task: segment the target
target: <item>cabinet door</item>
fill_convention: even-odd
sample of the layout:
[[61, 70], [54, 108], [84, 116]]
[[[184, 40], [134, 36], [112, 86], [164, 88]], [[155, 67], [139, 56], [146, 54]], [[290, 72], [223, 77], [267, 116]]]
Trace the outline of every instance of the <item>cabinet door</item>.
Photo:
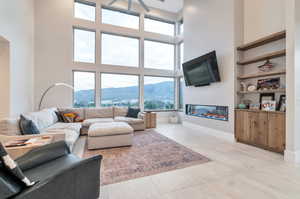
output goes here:
[[250, 123], [248, 117], [249, 117], [249, 113], [246, 111], [241, 111], [237, 110], [236, 112], [235, 119], [236, 124], [235, 125], [235, 137], [237, 141], [245, 142], [249, 142], [250, 138]]
[[285, 114], [271, 113], [269, 113], [269, 122], [268, 143], [268, 147], [277, 152], [284, 152], [285, 148], [285, 126], [286, 128]]
[[249, 112], [250, 128], [250, 142], [255, 145], [259, 146], [266, 147], [268, 143], [268, 113], [262, 112]]

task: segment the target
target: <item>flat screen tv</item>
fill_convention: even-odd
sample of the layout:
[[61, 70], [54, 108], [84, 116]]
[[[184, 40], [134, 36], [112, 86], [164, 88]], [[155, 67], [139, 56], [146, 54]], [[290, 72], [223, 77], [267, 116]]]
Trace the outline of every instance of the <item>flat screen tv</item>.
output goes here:
[[212, 83], [221, 81], [220, 78], [217, 59], [216, 52], [217, 51], [214, 51], [207, 54], [192, 60], [183, 64], [183, 69], [186, 85], [187, 86], [196, 86], [196, 87], [209, 85]]

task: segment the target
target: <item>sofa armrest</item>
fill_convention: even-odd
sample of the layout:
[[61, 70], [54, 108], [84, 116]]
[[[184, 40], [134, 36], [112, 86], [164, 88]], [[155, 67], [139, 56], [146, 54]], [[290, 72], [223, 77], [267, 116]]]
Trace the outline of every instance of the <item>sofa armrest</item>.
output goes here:
[[62, 198], [83, 199], [81, 198], [97, 199], [99, 198], [100, 186], [100, 168], [101, 164], [102, 156], [97, 156], [82, 160], [62, 170], [58, 173], [38, 183], [32, 187], [26, 189], [21, 193], [14, 198], [16, 199], [45, 199]]
[[138, 114], [138, 118], [144, 120], [145, 120], [145, 113], [143, 112], [139, 112]]
[[22, 170], [27, 170], [38, 166], [42, 164], [53, 160], [66, 155], [70, 154], [70, 152], [69, 148], [65, 142], [63, 141], [59, 141], [61, 142], [57, 142], [36, 148], [30, 151], [24, 155], [16, 159], [17, 162], [21, 169]]

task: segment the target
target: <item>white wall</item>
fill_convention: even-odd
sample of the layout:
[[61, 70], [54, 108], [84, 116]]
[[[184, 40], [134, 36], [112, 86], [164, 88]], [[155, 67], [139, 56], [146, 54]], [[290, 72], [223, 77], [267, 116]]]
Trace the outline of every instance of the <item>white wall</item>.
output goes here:
[[0, 37], [0, 97], [1, 101], [0, 106], [0, 118], [8, 117], [10, 113], [10, 108], [9, 110], [10, 104], [10, 89], [9, 66], [9, 42], [3, 38]]
[[285, 0], [244, 0], [244, 42], [247, 43], [270, 34], [281, 31], [285, 29]]
[[10, 78], [10, 84], [5, 86], [10, 87], [10, 115], [14, 116], [20, 113], [30, 111], [33, 109], [33, 70], [34, 64], [33, 60], [34, 42], [34, 7], [33, 0], [0, 0], [0, 36], [9, 41], [10, 45], [10, 74], [8, 74]]
[[184, 13], [185, 31], [184, 35], [185, 49], [184, 55], [186, 61], [207, 53], [213, 50], [216, 50], [218, 58], [220, 74], [221, 74], [221, 82], [212, 84], [209, 86], [196, 88], [192, 87], [184, 89], [184, 96], [185, 104], [219, 105], [228, 106], [229, 108], [229, 122], [219, 121], [186, 116], [186, 120], [192, 122], [199, 124], [206, 127], [211, 128], [230, 133], [234, 133], [234, 113], [235, 91], [235, 52], [236, 38], [240, 38], [240, 36], [236, 34], [236, 29], [235, 25], [236, 19], [236, 10], [242, 10], [242, 5], [238, 1], [232, 0], [185, 0], [184, 7]]

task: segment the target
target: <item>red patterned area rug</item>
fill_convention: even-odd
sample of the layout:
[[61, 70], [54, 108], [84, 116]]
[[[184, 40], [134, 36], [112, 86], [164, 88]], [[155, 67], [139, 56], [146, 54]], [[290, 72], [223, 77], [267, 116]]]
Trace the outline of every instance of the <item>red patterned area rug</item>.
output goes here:
[[152, 130], [139, 132], [135, 133], [132, 147], [127, 147], [98, 150], [91, 150], [85, 149], [83, 157], [89, 157], [101, 154], [103, 158], [101, 169], [101, 184], [106, 185], [137, 178], [183, 168], [208, 162], [210, 161], [209, 159], [162, 135]]

